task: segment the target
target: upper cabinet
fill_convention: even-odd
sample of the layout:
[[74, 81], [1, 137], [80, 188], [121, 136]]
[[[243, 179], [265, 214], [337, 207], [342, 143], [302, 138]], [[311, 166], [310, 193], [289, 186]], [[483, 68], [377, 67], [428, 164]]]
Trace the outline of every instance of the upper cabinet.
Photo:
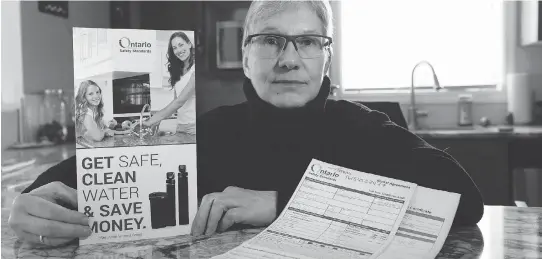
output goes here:
[[542, 46], [542, 1], [521, 1], [520, 4], [521, 30], [521, 38], [523, 46]]
[[74, 65], [77, 69], [80, 66], [86, 66], [96, 64], [111, 58], [111, 47], [110, 34], [108, 38], [108, 29], [88, 28], [75, 28], [73, 38], [74, 45], [73, 49], [74, 53]]
[[202, 7], [201, 39], [198, 50], [198, 54], [202, 59], [202, 63], [207, 76], [214, 78], [243, 78], [243, 72], [241, 60], [242, 27], [251, 2], [245, 1], [202, 1], [203, 5]]

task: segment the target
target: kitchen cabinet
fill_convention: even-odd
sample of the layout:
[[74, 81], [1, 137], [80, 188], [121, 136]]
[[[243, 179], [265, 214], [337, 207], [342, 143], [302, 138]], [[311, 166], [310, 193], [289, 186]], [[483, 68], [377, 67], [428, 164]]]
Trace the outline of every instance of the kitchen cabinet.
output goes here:
[[[198, 45], [198, 54], [202, 59], [203, 71], [208, 78], [225, 78], [234, 79], [243, 78], [244, 74], [242, 68], [234, 67], [236, 68], [220, 69], [219, 58], [220, 54], [217, 47], [217, 29], [226, 24], [243, 24], [247, 12], [250, 5], [250, 1], [202, 1], [202, 18], [201, 27], [202, 25], [201, 41]], [[238, 51], [241, 47], [241, 41], [239, 40], [229, 46], [226, 51]], [[225, 30], [226, 33], [238, 33], [236, 29]], [[236, 35], [230, 35], [232, 39], [237, 39]]]
[[76, 30], [74, 37], [74, 65], [76, 69], [84, 69], [111, 58], [112, 54], [111, 49], [111, 35], [108, 35], [107, 29], [80, 29]]
[[520, 12], [519, 12], [521, 19], [521, 41], [523, 46], [542, 46], [542, 1], [520, 1]]
[[508, 140], [497, 138], [460, 138], [452, 136], [448, 138], [442, 137], [433, 138], [429, 137], [424, 138], [427, 142], [436, 147], [447, 152], [454, 157], [469, 174], [479, 189], [486, 205], [514, 205], [512, 191], [513, 188], [508, 156], [509, 152], [508, 147]]
[[515, 127], [513, 132], [493, 134], [481, 131], [461, 135], [461, 130], [456, 134], [443, 135], [435, 134], [421, 134], [422, 138], [432, 145], [449, 153], [464, 167], [478, 187], [484, 199], [485, 205], [515, 205], [515, 201], [525, 201], [527, 186], [537, 185], [529, 178], [537, 179], [541, 177], [535, 174], [542, 171], [542, 131], [536, 126], [530, 127]]
[[[140, 6], [139, 10], [140, 22], [139, 27], [142, 29], [165, 30], [190, 30], [195, 31], [198, 25], [201, 14], [202, 2], [198, 1], [144, 1], [139, 2]], [[138, 3], [137, 1], [130, 3]]]
[[166, 88], [170, 88], [169, 81], [170, 76], [168, 70], [167, 50], [168, 46], [168, 42], [166, 40], [165, 42], [161, 41], [157, 41], [155, 50], [160, 53], [154, 58], [160, 59], [156, 61], [160, 65], [153, 66], [153, 70], [151, 74], [151, 83], [149, 87], [159, 89]]

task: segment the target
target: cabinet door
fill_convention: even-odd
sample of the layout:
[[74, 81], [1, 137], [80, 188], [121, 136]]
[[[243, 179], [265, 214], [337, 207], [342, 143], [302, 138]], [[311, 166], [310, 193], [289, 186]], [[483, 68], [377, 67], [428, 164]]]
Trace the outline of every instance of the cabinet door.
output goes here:
[[141, 1], [140, 12], [141, 21], [140, 26], [142, 29], [163, 30], [190, 30], [194, 31], [197, 29], [198, 21], [201, 16], [201, 9], [202, 1]]
[[131, 2], [125, 1], [114, 1], [110, 3], [110, 10], [111, 28], [122, 28], [126, 29], [131, 28], [131, 17], [132, 13], [130, 9], [131, 5]]
[[167, 85], [167, 80], [169, 79], [170, 75], [168, 69], [168, 60], [167, 58], [168, 44], [167, 42], [164, 44], [162, 44], [158, 47], [160, 47], [160, 51], [161, 63], [160, 62], [161, 74], [162, 80], [166, 80], [165, 81]]
[[464, 168], [469, 174], [479, 189], [486, 205], [514, 205], [512, 198], [512, 179], [509, 171], [508, 158], [508, 145], [506, 140], [494, 139], [471, 139], [449, 138], [426, 138], [426, 141], [438, 148], [444, 150], [455, 158]]
[[[217, 55], [219, 55], [217, 47], [217, 29], [226, 24], [241, 24], [243, 23], [251, 1], [203, 1], [203, 6], [202, 39], [198, 49], [198, 53], [201, 57], [203, 62], [203, 70], [206, 76], [213, 78], [226, 79], [234, 79], [243, 78], [244, 74], [242, 68], [238, 68], [221, 69], [217, 61]], [[224, 32], [237, 39], [238, 34], [238, 30], [232, 29]], [[241, 49], [241, 41], [233, 41], [237, 43], [237, 46], [232, 46], [231, 49]]]

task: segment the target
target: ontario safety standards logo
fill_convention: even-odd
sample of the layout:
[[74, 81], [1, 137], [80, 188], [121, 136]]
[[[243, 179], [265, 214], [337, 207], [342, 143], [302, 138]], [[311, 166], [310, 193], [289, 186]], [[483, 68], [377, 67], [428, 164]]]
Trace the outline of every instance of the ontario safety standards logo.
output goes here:
[[153, 52], [151, 50], [152, 44], [148, 42], [142, 41], [137, 42], [132, 40], [128, 37], [121, 37], [118, 42], [120, 48], [120, 52], [131, 53], [149, 53]]

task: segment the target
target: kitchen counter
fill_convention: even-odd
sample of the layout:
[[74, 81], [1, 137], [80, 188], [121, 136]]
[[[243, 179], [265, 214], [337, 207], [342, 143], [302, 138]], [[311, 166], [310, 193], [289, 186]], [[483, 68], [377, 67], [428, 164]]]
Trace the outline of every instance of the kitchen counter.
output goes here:
[[2, 164], [10, 164], [28, 161], [35, 159], [35, 162], [23, 168], [9, 172], [2, 172], [2, 182], [1, 186], [2, 208], [11, 204], [15, 196], [23, 190], [35, 180], [37, 176], [52, 166], [63, 160], [75, 155], [75, 143], [69, 143], [65, 144], [39, 148], [17, 149], [7, 149], [2, 152]]
[[[441, 137], [448, 138], [452, 137], [457, 138], [542, 138], [542, 126], [522, 126], [504, 127], [506, 126], [499, 127], [495, 126], [487, 127], [476, 126], [474, 127], [469, 127], [453, 129], [427, 129], [412, 131], [422, 138], [426, 137], [437, 138]], [[510, 130], [502, 130], [506, 128]]]
[[177, 133], [168, 135], [160, 136], [154, 136], [150, 137], [146, 136], [142, 139], [134, 135], [129, 134], [123, 135], [116, 135], [112, 137], [106, 137], [101, 141], [98, 142], [94, 141], [90, 141], [82, 138], [78, 138], [77, 144], [77, 148], [91, 148], [114, 147], [143, 146], [163, 145], [180, 144], [192, 144], [196, 143], [196, 135], [192, 135], [178, 132]]
[[[22, 160], [36, 157], [36, 161], [33, 165], [2, 175], [2, 193], [1, 224], [2, 228], [1, 249], [2, 258], [153, 258], [208, 258], [226, 252], [258, 234], [262, 228], [229, 231], [220, 234], [195, 238], [187, 235], [167, 238], [153, 239], [129, 242], [82, 246], [77, 245], [77, 241], [65, 246], [53, 248], [34, 246], [19, 240], [8, 225], [9, 214], [11, 210], [12, 199], [29, 184], [44, 170], [76, 153], [73, 143], [49, 148], [18, 150], [5, 150], [2, 156], [3, 162], [9, 159]], [[523, 208], [499, 206], [486, 206], [483, 219], [476, 226], [452, 228], [444, 245], [437, 258], [542, 258], [542, 234], [540, 230], [542, 225], [542, 208]]]
[[[15, 258], [195, 258], [207, 258], [224, 253], [234, 248], [258, 234], [264, 228], [233, 230], [211, 236], [193, 237], [187, 235], [165, 238], [116, 243], [80, 246], [75, 241], [68, 245], [55, 248], [41, 247], [19, 241], [7, 224], [9, 213], [9, 208], [2, 208], [2, 258], [8, 259]], [[486, 206], [483, 219], [475, 226], [452, 228], [444, 245], [439, 254], [436, 258], [442, 259], [453, 258], [485, 258], [489, 259], [510, 258], [542, 258], [542, 234], [539, 230], [541, 226], [542, 208], [526, 208], [491, 206]]]

